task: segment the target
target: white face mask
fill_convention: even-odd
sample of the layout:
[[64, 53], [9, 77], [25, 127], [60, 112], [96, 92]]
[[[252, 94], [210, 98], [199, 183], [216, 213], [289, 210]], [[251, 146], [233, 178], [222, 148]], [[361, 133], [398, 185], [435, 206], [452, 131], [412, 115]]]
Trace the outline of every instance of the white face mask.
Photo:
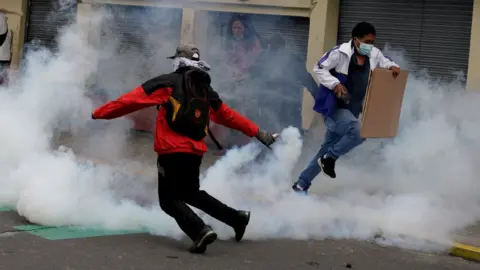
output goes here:
[[192, 60], [186, 58], [180, 57], [178, 57], [174, 59], [172, 63], [173, 69], [175, 71], [179, 68], [184, 66], [188, 66], [195, 67], [207, 72], [208, 70], [209, 72], [211, 68], [210, 67], [206, 62], [202, 61], [198, 61]]
[[365, 56], [370, 56], [372, 50], [374, 46], [370, 44], [363, 43], [361, 42], [357, 39], [359, 43], [359, 45], [357, 49], [359, 54]]

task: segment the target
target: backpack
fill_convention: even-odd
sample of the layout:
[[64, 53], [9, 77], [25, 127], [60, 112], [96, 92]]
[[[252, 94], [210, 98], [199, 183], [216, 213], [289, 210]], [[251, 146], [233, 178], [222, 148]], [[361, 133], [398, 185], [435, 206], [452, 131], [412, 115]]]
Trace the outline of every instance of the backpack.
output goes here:
[[205, 138], [207, 134], [211, 137], [216, 146], [221, 150], [222, 148], [209, 129], [211, 100], [211, 91], [214, 91], [209, 84], [210, 80], [209, 76], [204, 72], [197, 69], [188, 69], [188, 71], [177, 73], [177, 82], [174, 86], [169, 101], [163, 105], [166, 111], [166, 119], [168, 124], [172, 130], [195, 141], [199, 141]]

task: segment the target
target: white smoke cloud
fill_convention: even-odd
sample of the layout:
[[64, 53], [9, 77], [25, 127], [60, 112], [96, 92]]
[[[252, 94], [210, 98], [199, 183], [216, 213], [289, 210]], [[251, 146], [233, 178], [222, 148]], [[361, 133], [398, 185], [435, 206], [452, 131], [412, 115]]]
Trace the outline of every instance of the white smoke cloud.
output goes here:
[[[231, 150], [202, 175], [202, 188], [234, 208], [252, 210], [252, 219], [245, 237], [249, 239], [287, 238], [302, 239], [346, 238], [368, 240], [381, 231], [385, 238], [380, 243], [422, 249], [432, 248], [431, 241], [440, 239], [442, 244], [451, 242], [454, 231], [480, 220], [480, 191], [477, 178], [479, 121], [475, 111], [480, 98], [474, 93], [461, 93], [458, 83], [436, 84], [412, 73], [407, 86], [399, 134], [394, 140], [370, 140], [339, 161], [337, 167], [338, 177], [334, 180], [318, 176], [308, 197], [292, 193], [291, 186], [297, 175], [295, 170], [306, 164], [298, 162], [305, 147], [317, 149], [321, 142], [304, 146], [298, 130], [291, 127], [282, 131], [280, 141], [276, 143], [271, 151], [253, 143], [241, 148]], [[14, 206], [19, 214], [38, 224], [59, 226], [64, 225], [101, 226], [112, 229], [146, 229], [155, 234], [178, 238], [184, 236], [174, 221], [160, 210], [157, 202], [156, 191], [148, 188], [152, 180], [122, 173], [121, 166], [92, 165], [80, 165], [75, 154], [67, 147], [51, 148], [55, 132], [68, 131], [87, 137], [89, 153], [114, 155], [125, 142], [125, 135], [120, 136], [130, 125], [128, 121], [116, 120], [109, 126], [93, 126], [89, 116], [94, 105], [85, 97], [86, 82], [97, 70], [98, 51], [85, 40], [84, 21], [80, 22], [66, 29], [59, 40], [59, 53], [53, 54], [45, 50], [29, 53], [25, 72], [7, 88], [0, 91], [0, 123], [4, 130], [0, 136], [1, 151], [0, 156], [0, 205]], [[234, 231], [207, 216], [203, 217], [219, 231], [221, 238], [231, 237]], [[99, 25], [102, 14], [97, 14], [89, 23]], [[146, 205], [139, 205], [134, 199], [146, 200]]]

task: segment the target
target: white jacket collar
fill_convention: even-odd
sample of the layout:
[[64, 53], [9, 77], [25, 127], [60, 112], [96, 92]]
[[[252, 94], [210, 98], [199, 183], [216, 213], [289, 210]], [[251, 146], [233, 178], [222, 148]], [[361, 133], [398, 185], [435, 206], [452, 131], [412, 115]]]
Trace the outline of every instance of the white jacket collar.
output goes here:
[[352, 45], [353, 40], [351, 40], [347, 42], [340, 45], [339, 50], [339, 51], [344, 53], [348, 55], [350, 58], [353, 55], [354, 51]]
[[173, 69], [175, 72], [178, 68], [186, 66], [189, 66], [198, 68], [206, 72], [210, 71], [211, 67], [204, 61], [196, 61], [192, 60], [182, 57], [175, 57], [172, 64], [173, 65]]

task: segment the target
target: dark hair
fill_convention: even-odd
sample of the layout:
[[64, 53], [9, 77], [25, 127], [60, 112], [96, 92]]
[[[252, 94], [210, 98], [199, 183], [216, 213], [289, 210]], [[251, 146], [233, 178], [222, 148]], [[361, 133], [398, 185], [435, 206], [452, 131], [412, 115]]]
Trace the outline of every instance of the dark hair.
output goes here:
[[231, 43], [234, 39], [232, 30], [232, 26], [235, 21], [237, 21], [241, 22], [244, 27], [244, 33], [243, 42], [245, 42], [247, 50], [250, 50], [254, 45], [256, 41], [257, 38], [264, 48], [262, 40], [254, 28], [250, 21], [248, 17], [244, 15], [237, 14], [232, 16], [229, 22], [227, 32], [227, 47], [231, 48]]
[[371, 34], [375, 36], [376, 36], [376, 32], [375, 27], [371, 24], [367, 22], [360, 22], [353, 28], [352, 33], [352, 38], [361, 38], [367, 35]]

